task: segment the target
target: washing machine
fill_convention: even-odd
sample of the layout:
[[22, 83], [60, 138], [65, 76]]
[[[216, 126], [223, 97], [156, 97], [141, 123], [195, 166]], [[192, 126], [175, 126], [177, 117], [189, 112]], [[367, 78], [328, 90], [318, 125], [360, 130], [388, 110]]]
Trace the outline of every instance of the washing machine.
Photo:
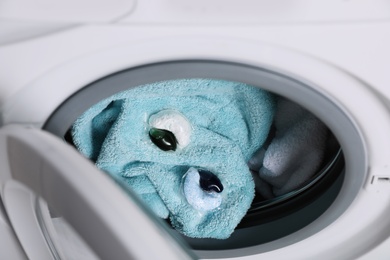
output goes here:
[[[150, 0], [48, 1], [2, 0], [0, 4], [0, 157], [1, 194], [0, 259], [6, 259], [324, 259], [390, 259], [390, 50], [390, 2], [385, 0], [334, 0], [330, 1], [282, 0], [204, 1]], [[80, 114], [99, 101], [121, 91], [148, 83], [185, 78], [209, 78], [250, 84], [279, 95], [307, 109], [327, 125], [332, 134], [329, 159], [316, 179], [296, 194], [268, 203], [259, 203], [252, 207], [228, 240], [186, 238], [176, 232], [165, 222], [157, 218], [133, 195], [126, 193], [66, 141], [67, 131]]]

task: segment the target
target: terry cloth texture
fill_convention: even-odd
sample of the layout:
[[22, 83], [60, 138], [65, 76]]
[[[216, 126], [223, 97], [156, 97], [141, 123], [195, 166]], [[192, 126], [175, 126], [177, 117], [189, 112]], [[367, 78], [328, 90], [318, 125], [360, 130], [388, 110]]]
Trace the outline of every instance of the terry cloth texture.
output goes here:
[[271, 198], [279, 196], [301, 187], [317, 172], [323, 161], [325, 151], [326, 141], [328, 137], [328, 130], [325, 124], [324, 124], [312, 114], [300, 106], [284, 98], [278, 97], [277, 106], [274, 124], [275, 130], [275, 136], [271, 139], [268, 147], [263, 148], [256, 152], [249, 162], [249, 167], [257, 173], [259, 178], [255, 178], [256, 182], [256, 191], [266, 198]]
[[[229, 237], [248, 210], [254, 197], [254, 183], [247, 164], [252, 155], [266, 140], [273, 119], [275, 104], [273, 94], [245, 84], [227, 81], [207, 79], [183, 79], [154, 83], [130, 89], [112, 96], [93, 106], [78, 118], [72, 128], [72, 135], [75, 146], [87, 157], [94, 161], [98, 167], [109, 174], [123, 186], [134, 192], [159, 216], [163, 218], [169, 217], [174, 228], [186, 235], [191, 237], [223, 239]], [[190, 123], [189, 143], [184, 147], [179, 147], [174, 151], [164, 151], [151, 141], [149, 134], [151, 117], [162, 111], [173, 111], [183, 116]], [[200, 180], [206, 171], [212, 173], [208, 184], [218, 178], [223, 187], [222, 192], [208, 191], [201, 187]], [[173, 129], [181, 127], [169, 125]]]

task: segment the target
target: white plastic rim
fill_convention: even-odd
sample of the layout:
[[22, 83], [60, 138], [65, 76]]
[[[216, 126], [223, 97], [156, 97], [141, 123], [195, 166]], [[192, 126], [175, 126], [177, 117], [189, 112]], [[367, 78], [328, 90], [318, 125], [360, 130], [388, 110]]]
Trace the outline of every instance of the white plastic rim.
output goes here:
[[[58, 216], [63, 216], [100, 258], [105, 259], [154, 259], [161, 257], [168, 259], [194, 259], [193, 255], [183, 248], [179, 242], [173, 242], [174, 237], [170, 235], [171, 231], [155, 221], [159, 221], [140, 205], [136, 198], [120, 189], [107, 175], [99, 171], [91, 162], [80, 156], [78, 152], [55, 136], [39, 129], [14, 125], [5, 127], [0, 130], [0, 153], [7, 158], [7, 162], [0, 165], [0, 193], [14, 231], [28, 259], [57, 259], [60, 255], [55, 247], [56, 243], [47, 237], [50, 232], [36, 202], [38, 197], [44, 199], [55, 211]], [[155, 243], [152, 250], [145, 250], [144, 246], [150, 244], [151, 236]]]
[[[353, 172], [349, 172], [348, 164], [353, 164], [353, 158], [348, 157], [348, 147], [352, 145], [339, 139], [346, 156], [347, 169], [345, 182], [338, 197], [327, 212], [313, 223], [296, 233], [276, 241], [290, 240], [296, 242], [288, 246], [271, 251], [266, 251], [267, 245], [261, 245], [248, 248], [209, 253], [198, 251], [199, 255], [206, 258], [221, 257], [243, 257], [247, 259], [259, 257], [254, 255], [259, 254], [266, 259], [338, 259], [355, 258], [376, 246], [387, 236], [390, 229], [390, 221], [384, 221], [390, 208], [389, 183], [378, 181], [390, 177], [389, 169], [390, 147], [390, 127], [389, 112], [367, 85], [336, 67], [299, 53], [262, 43], [241, 41], [229, 38], [216, 38], [208, 39], [196, 38], [180, 38], [158, 39], [121, 46], [92, 54], [62, 65], [43, 76], [11, 99], [6, 102], [4, 109], [4, 123], [28, 123], [41, 127], [59, 105], [83, 87], [105, 76], [134, 67], [161, 62], [180, 60], [216, 60], [244, 64], [276, 71], [308, 84], [344, 112], [360, 134], [362, 143], [365, 148], [364, 168], [364, 182], [354, 180]], [[302, 240], [296, 240], [300, 232], [304, 232], [331, 215], [333, 210], [343, 204], [343, 195], [347, 193], [351, 186], [358, 186], [359, 192], [353, 202], [337, 220], [317, 233]], [[304, 106], [309, 102], [305, 96], [291, 92], [288, 98]], [[329, 126], [336, 125], [331, 116], [320, 118]], [[38, 97], [42, 93], [51, 98], [42, 104]], [[321, 108], [310, 107], [313, 113], [317, 115]]]

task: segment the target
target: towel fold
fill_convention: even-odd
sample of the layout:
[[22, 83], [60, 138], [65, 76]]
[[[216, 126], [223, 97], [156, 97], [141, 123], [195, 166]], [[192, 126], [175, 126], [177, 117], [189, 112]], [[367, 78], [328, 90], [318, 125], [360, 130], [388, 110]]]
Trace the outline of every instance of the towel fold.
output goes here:
[[261, 149], [257, 151], [248, 163], [250, 168], [259, 174], [255, 179], [257, 192], [267, 199], [279, 196], [301, 187], [318, 171], [324, 158], [326, 142], [328, 135], [328, 130], [325, 124], [324, 124], [312, 114], [300, 106], [286, 99], [279, 97], [277, 103], [274, 122], [275, 134], [271, 139], [268, 146], [266, 145]]
[[73, 142], [80, 152], [95, 162], [98, 167], [112, 176], [117, 182], [136, 193], [157, 215], [163, 218], [169, 217], [174, 228], [190, 237], [228, 238], [249, 208], [254, 196], [254, 184], [247, 162], [267, 138], [274, 114], [274, 98], [272, 94], [254, 87], [239, 83], [219, 80], [197, 79], [182, 79], [149, 84], [119, 93], [96, 104], [79, 117], [72, 127]]

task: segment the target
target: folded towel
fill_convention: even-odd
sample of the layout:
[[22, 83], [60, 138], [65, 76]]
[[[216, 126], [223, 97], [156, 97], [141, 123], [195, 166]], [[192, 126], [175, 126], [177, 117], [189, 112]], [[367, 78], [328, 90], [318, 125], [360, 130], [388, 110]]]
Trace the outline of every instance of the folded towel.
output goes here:
[[247, 162], [266, 139], [273, 119], [274, 109], [274, 96], [265, 91], [240, 83], [219, 80], [197, 79], [184, 79], [155, 83], [127, 90], [106, 99], [93, 106], [77, 119], [72, 128], [72, 135], [75, 146], [87, 157], [94, 161], [98, 167], [111, 175], [117, 182], [136, 193], [157, 215], [163, 218], [169, 217], [173, 227], [184, 234], [191, 237], [228, 238], [249, 208], [254, 196], [254, 184]]
[[301, 187], [318, 171], [324, 157], [326, 141], [328, 136], [328, 131], [326, 126], [312, 114], [300, 106], [286, 99], [279, 97], [277, 103], [274, 122], [275, 134], [268, 146], [264, 145], [262, 149], [258, 150], [248, 163], [250, 168], [258, 173], [258, 178], [255, 178], [257, 192], [266, 198], [271, 198], [279, 196]]

